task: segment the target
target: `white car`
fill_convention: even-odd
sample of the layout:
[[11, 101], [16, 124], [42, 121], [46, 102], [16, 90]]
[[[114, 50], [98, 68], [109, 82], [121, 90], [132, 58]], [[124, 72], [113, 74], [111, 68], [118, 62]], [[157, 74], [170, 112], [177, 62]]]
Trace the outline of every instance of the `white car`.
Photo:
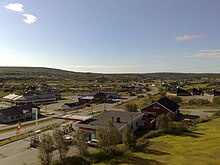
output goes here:
[[74, 139], [70, 136], [65, 136], [65, 141], [69, 144], [71, 144], [73, 140]]
[[98, 140], [96, 139], [91, 139], [91, 140], [87, 142], [88, 146], [93, 147], [98, 147]]

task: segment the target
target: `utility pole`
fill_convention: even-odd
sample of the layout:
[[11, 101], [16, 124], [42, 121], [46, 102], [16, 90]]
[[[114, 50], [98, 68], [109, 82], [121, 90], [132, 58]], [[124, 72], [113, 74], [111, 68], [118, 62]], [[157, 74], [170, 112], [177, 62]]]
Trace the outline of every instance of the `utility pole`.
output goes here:
[[35, 115], [36, 113], [36, 123], [35, 130], [37, 130], [38, 118], [38, 109], [37, 108], [35, 109], [36, 111]]

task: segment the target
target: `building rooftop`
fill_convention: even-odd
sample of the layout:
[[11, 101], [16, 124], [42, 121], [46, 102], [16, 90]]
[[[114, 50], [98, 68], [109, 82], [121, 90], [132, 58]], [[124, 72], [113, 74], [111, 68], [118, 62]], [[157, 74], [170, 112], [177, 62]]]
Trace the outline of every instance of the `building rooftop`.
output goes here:
[[143, 114], [136, 112], [132, 112], [114, 111], [108, 111], [106, 112], [105, 112], [100, 115], [95, 117], [81, 122], [77, 124], [77, 125], [81, 127], [85, 126], [90, 126], [96, 128], [99, 126], [103, 126], [103, 124], [107, 121], [113, 121], [113, 123], [119, 130], [123, 128], [124, 126], [128, 124], [135, 119], [143, 116]]
[[178, 110], [179, 109], [179, 105], [173, 101], [167, 98], [168, 97], [163, 97], [165, 98], [162, 98], [159, 100], [157, 102], [165, 107], [175, 113], [177, 109]]

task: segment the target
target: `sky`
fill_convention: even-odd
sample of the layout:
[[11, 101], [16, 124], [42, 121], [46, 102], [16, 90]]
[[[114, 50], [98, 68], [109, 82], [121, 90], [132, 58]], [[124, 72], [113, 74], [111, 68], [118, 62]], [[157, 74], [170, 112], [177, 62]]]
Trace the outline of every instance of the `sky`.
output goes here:
[[81, 72], [112, 73], [141, 73], [164, 72], [215, 73], [220, 73], [220, 0], [0, 0], [0, 66], [21, 66], [48, 67]]

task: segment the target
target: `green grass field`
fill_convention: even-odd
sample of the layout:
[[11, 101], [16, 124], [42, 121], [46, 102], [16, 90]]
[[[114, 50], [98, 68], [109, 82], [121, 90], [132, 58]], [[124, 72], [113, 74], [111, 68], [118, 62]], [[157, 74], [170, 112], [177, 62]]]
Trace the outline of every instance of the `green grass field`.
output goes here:
[[134, 153], [127, 156], [119, 155], [115, 158], [96, 163], [96, 165], [105, 165], [103, 164], [114, 165], [118, 164], [129, 165], [133, 164], [142, 165], [216, 165], [220, 164], [220, 128], [219, 130], [220, 122], [220, 118], [214, 119], [208, 122], [199, 124], [194, 128], [193, 132], [184, 135], [178, 136], [167, 135], [154, 138], [150, 139], [150, 143], [148, 147], [145, 148], [138, 152], [134, 152]]
[[115, 108], [118, 108], [125, 109], [125, 106], [128, 104], [136, 104], [138, 107], [140, 109], [146, 106], [146, 105], [150, 105], [151, 104], [153, 100], [158, 100], [160, 96], [158, 95], [154, 96], [150, 96], [152, 97], [147, 96], [143, 98], [137, 98], [127, 102], [123, 103], [119, 105], [116, 105]]
[[219, 130], [220, 122], [220, 118], [213, 120], [209, 122], [198, 124], [192, 134], [181, 136], [174, 136], [168, 135], [150, 139], [151, 143], [149, 147], [145, 152], [141, 152], [135, 153], [135, 156], [140, 157], [145, 159], [156, 160], [161, 163], [172, 165], [187, 165], [191, 164], [196, 165], [219, 164], [220, 164], [220, 128]]

